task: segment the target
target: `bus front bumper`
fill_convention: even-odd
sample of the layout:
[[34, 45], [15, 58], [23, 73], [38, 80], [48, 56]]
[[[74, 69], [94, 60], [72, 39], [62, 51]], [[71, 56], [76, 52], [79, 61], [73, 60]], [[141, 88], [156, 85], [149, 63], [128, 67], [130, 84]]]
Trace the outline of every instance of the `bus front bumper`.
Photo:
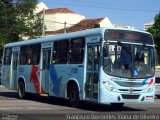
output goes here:
[[101, 89], [101, 94], [99, 96], [100, 100], [99, 98], [99, 103], [105, 104], [116, 103], [153, 103], [154, 101], [155, 93], [154, 89], [152, 92], [148, 93], [133, 93], [117, 92], [109, 91], [105, 89], [103, 89], [102, 91]]
[[156, 96], [160, 95], [160, 85], [155, 85], [155, 94]]

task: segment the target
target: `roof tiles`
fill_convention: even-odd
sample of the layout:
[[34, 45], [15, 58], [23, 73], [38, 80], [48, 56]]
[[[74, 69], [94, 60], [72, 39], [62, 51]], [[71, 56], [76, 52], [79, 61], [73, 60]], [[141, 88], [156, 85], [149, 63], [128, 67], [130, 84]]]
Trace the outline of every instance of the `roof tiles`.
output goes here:
[[[66, 32], [72, 32], [79, 31], [87, 29], [89, 29], [93, 28], [98, 27], [99, 23], [105, 18], [97, 18], [95, 19], [85, 19], [76, 24], [75, 25], [68, 28], [66, 28]], [[54, 34], [59, 34], [64, 33], [64, 29], [59, 29], [61, 30], [53, 31], [49, 31], [45, 32], [49, 35]]]
[[[47, 14], [51, 14], [62, 13], [75, 13], [75, 12], [70, 10], [66, 8], [57, 8], [53, 9], [45, 9], [45, 13]], [[42, 14], [44, 12], [42, 11], [39, 13]]]

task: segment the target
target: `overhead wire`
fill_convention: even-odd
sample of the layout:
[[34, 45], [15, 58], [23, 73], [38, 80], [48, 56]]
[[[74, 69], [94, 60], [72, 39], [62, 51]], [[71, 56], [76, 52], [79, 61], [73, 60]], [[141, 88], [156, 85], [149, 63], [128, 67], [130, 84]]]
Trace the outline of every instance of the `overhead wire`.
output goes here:
[[56, 4], [67, 5], [76, 6], [83, 7], [87, 7], [100, 9], [104, 9], [117, 10], [126, 11], [139, 12], [137, 11], [142, 12], [158, 12], [158, 10], [150, 10], [136, 9], [122, 8], [111, 7], [101, 6], [85, 5], [83, 4], [77, 4], [65, 3], [55, 2], [51, 1], [53, 2], [44, 2], [47, 3], [52, 4], [50, 3]]

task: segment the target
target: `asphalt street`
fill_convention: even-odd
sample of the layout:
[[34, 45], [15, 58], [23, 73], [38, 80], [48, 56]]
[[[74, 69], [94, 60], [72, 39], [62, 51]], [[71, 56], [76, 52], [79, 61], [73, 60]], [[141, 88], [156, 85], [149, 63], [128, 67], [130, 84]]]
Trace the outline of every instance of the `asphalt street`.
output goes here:
[[147, 120], [145, 119], [152, 120], [160, 120], [160, 99], [155, 98], [155, 102], [152, 104], [125, 104], [123, 108], [119, 109], [120, 108], [113, 108], [108, 105], [96, 104], [98, 103], [85, 102], [81, 103], [81, 104], [80, 108], [74, 108], [70, 107], [68, 100], [60, 98], [39, 96], [35, 95], [27, 99], [23, 100], [18, 98], [18, 95], [16, 91], [12, 91], [7, 89], [0, 85], [0, 119], [5, 120], [62, 120], [60, 119], [67, 120], [83, 120], [87, 119], [100, 120], [108, 119], [109, 120], [125, 120], [130, 119], [139, 120]]

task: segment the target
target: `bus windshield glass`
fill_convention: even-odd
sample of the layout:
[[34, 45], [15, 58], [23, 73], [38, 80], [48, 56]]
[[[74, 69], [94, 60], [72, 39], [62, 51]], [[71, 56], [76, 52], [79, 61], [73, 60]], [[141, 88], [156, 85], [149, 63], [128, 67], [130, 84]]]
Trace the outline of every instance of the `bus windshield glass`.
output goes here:
[[154, 74], [154, 63], [155, 65], [154, 58], [154, 48], [150, 46], [144, 45], [133, 44], [115, 43], [105, 43], [103, 49], [103, 66], [105, 73], [115, 76], [129, 78], [143, 78], [152, 77]]

